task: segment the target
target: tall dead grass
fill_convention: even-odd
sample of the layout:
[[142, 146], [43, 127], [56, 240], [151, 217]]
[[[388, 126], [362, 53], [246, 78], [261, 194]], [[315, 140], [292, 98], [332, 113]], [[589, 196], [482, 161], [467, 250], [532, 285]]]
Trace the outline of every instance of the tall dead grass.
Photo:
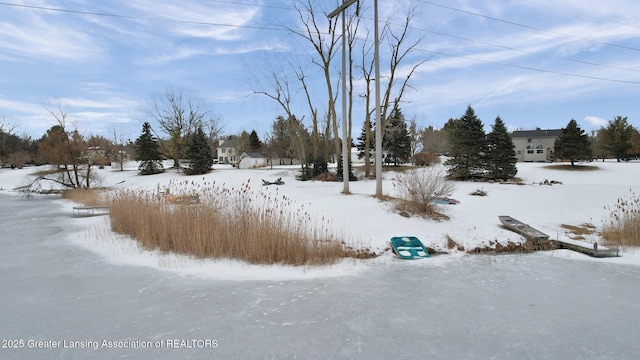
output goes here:
[[[313, 219], [304, 207], [292, 211], [293, 203], [287, 196], [252, 191], [247, 182], [238, 187], [229, 188], [215, 183], [174, 182], [166, 188], [152, 190], [124, 190], [116, 193], [110, 201], [111, 230], [134, 237], [144, 248], [191, 255], [201, 258], [230, 258], [243, 260], [255, 264], [325, 265], [332, 264], [349, 255], [343, 243], [330, 232], [327, 221]], [[198, 202], [167, 202], [168, 194], [174, 199], [198, 199]]]
[[616, 245], [624, 247], [636, 247], [640, 246], [640, 197], [630, 190], [629, 198], [619, 198], [613, 207], [606, 207], [609, 212], [607, 219], [604, 224], [602, 236], [604, 237], [609, 245]]
[[62, 192], [62, 197], [65, 199], [88, 206], [100, 206], [105, 205], [106, 201], [106, 197], [103, 191], [99, 191], [94, 189], [77, 188], [75, 189], [66, 190]]

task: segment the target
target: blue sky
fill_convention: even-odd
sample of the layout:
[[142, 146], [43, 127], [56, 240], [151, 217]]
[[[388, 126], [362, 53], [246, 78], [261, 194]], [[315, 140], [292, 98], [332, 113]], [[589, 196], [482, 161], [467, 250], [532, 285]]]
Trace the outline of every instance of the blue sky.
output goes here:
[[[313, 54], [308, 43], [284, 28], [301, 28], [294, 1], [280, 0], [191, 1], [143, 0], [132, 1], [46, 0], [13, 0], [0, 2], [0, 122], [16, 126], [16, 132], [38, 138], [57, 121], [46, 110], [61, 107], [68, 113], [68, 126], [75, 126], [83, 133], [111, 137], [114, 132], [134, 139], [139, 135], [152, 94], [177, 89], [208, 102], [212, 116], [219, 118], [226, 135], [255, 129], [262, 138], [268, 133], [273, 120], [284, 112], [274, 101], [253, 93], [262, 83], [268, 90], [273, 74], [288, 74], [293, 94], [292, 107], [298, 116], [309, 122], [308, 106], [289, 64], [303, 69], [310, 80], [312, 96], [321, 116], [326, 112], [323, 76], [312, 62]], [[585, 131], [597, 129], [616, 116], [627, 116], [631, 124], [640, 128], [640, 7], [638, 0], [516, 0], [490, 1], [470, 0], [380, 1], [380, 21], [388, 20], [397, 32], [407, 9], [416, 6], [409, 34], [410, 42], [421, 39], [402, 65], [400, 77], [417, 62], [428, 59], [413, 75], [400, 107], [408, 120], [414, 118], [422, 126], [440, 127], [450, 118], [459, 118], [470, 104], [488, 129], [498, 115], [510, 129], [561, 128], [574, 118]], [[372, 28], [373, 0], [362, 0], [361, 29]], [[319, 1], [320, 30], [329, 29], [322, 12], [334, 11], [339, 1]], [[356, 137], [363, 121], [363, 100], [357, 97], [353, 124]], [[380, 44], [382, 83], [387, 79], [389, 44]], [[333, 72], [334, 86], [339, 83], [339, 52]], [[354, 73], [357, 87], [362, 85], [359, 73]]]

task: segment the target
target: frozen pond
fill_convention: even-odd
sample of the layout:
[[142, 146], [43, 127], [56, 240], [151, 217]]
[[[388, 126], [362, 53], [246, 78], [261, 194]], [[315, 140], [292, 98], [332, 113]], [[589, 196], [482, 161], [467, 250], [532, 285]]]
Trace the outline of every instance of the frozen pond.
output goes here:
[[244, 359], [248, 358], [283, 359], [292, 358], [323, 359], [636, 359], [640, 351], [640, 267], [593, 261], [580, 261], [545, 254], [488, 256], [464, 256], [445, 261], [429, 259], [435, 266], [406, 261], [373, 264], [368, 270], [352, 276], [290, 281], [225, 281], [182, 276], [150, 268], [110, 264], [99, 255], [68, 242], [62, 232], [74, 231], [71, 213], [47, 198], [25, 199], [10, 195], [0, 195], [0, 334], [2, 359]]

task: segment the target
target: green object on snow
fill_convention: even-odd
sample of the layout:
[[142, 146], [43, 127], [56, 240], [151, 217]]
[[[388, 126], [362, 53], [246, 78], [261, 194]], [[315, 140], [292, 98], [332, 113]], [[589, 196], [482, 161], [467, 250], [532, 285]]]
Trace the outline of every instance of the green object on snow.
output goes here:
[[391, 243], [392, 247], [397, 256], [403, 259], [409, 259], [428, 258], [429, 254], [427, 250], [421, 241], [417, 238], [413, 236], [403, 236], [401, 237], [391, 237]]

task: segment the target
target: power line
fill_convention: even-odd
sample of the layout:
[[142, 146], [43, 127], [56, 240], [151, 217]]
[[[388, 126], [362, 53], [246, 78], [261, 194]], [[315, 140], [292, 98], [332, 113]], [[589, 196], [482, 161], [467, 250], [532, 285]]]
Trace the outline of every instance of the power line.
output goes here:
[[[51, 11], [84, 15], [109, 17], [126, 19], [201, 25], [264, 30], [287, 31], [279, 27], [240, 25], [220, 23], [157, 18], [88, 11], [76, 10], [30, 5], [0, 2], [1, 5], [47, 11]], [[455, 55], [439, 51], [416, 49], [425, 52], [451, 57], [515, 68], [532, 71], [604, 81], [633, 84], [640, 84], [640, 82], [624, 80], [611, 79], [536, 68], [487, 60], [461, 55]], [[564, 34], [553, 32], [530, 26], [475, 13], [468, 11], [434, 3], [424, 0], [417, 0], [423, 3], [493, 20], [527, 28], [546, 33], [550, 33], [554, 35], [578, 39], [584, 41], [618, 47], [636, 51], [640, 51], [640, 49], [586, 39]], [[509, 50], [532, 54], [537, 53], [529, 51], [482, 41], [424, 29], [412, 28], [419, 31], [481, 44]], [[589, 65], [636, 72], [640, 72], [640, 70], [607, 65], [580, 60], [541, 54], [536, 55]], [[207, 0], [212, 2], [236, 5], [248, 5], [248, 4], [231, 1], [217, 0]], [[253, 6], [292, 10], [286, 7], [265, 5], [250, 5]]]
[[[582, 12], [578, 14], [580, 16], [605, 22], [632, 27], [640, 30], [640, 26], [633, 24], [625, 22], [618, 21], [606, 18], [599, 17], [591, 15]], [[520, 0], [520, 1], [531, 4], [538, 5], [538, 3], [533, 1], [525, 0]]]
[[[478, 44], [485, 45], [502, 49], [514, 51], [537, 56], [544, 57], [588, 65], [620, 70], [636, 72], [640, 72], [640, 69], [636, 69], [624, 67], [610, 65], [582, 60], [575, 59], [564, 57], [544, 54], [536, 52], [498, 44], [480, 40], [468, 38], [464, 37], [441, 32], [413, 27], [409, 27], [409, 28], [417, 31], [455, 39]], [[403, 26], [405, 25], [388, 22], [388, 24], [398, 26]], [[364, 17], [363, 18], [370, 20], [370, 18]], [[448, 56], [454, 56], [453, 54]]]
[[454, 55], [450, 54], [440, 51], [421, 49], [415, 49], [417, 50], [443, 56], [458, 58], [497, 65], [532, 71], [574, 77], [596, 80], [611, 82], [631, 84], [640, 85], [640, 81], [623, 80], [606, 78], [584, 75], [563, 72], [559, 71], [549, 70], [525, 66], [505, 63], [494, 61], [476, 58], [468, 56], [458, 55]]
[[515, 26], [526, 28], [532, 30], [557, 36], [565, 37], [596, 44], [620, 48], [628, 50], [640, 52], [640, 49], [633, 47], [593, 40], [576, 36], [553, 31], [547, 30], [533, 26], [511, 21], [489, 16], [473, 12], [452, 7], [423, 0], [417, 0], [419, 2], [438, 7], [479, 17], [498, 22], [500, 22]]
[[281, 28], [272, 27], [266, 26], [256, 26], [232, 24], [217, 23], [211, 22], [193, 21], [170, 19], [165, 19], [150, 17], [137, 16], [117, 14], [98, 12], [87, 11], [66, 9], [31, 5], [0, 2], [1, 5], [40, 10], [86, 15], [119, 18], [133, 20], [139, 20], [174, 23], [200, 25], [217, 26], [237, 28], [243, 28], [259, 30], [266, 30], [285, 31]]

